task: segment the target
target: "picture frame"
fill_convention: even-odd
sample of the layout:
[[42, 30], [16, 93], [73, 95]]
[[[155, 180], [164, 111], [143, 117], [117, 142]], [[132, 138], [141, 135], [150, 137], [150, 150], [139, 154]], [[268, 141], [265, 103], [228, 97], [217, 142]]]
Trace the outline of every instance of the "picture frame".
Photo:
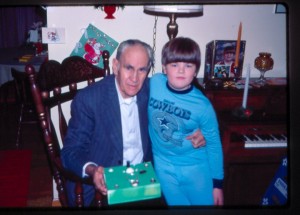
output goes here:
[[237, 67], [238, 74], [234, 75], [234, 68], [235, 58], [236, 46], [237, 40], [213, 40], [206, 45], [205, 61], [204, 76], [203, 83], [206, 83], [213, 79], [217, 78], [223, 80], [228, 80], [236, 78], [242, 78], [242, 71], [245, 51], [246, 45], [246, 41], [241, 39], [240, 48], [238, 62], [238, 69]]
[[65, 43], [65, 28], [49, 28], [43, 27], [42, 30], [42, 42], [45, 44], [61, 44]]
[[275, 5], [275, 14], [285, 14], [286, 12], [286, 8], [284, 4], [279, 4], [281, 3]]

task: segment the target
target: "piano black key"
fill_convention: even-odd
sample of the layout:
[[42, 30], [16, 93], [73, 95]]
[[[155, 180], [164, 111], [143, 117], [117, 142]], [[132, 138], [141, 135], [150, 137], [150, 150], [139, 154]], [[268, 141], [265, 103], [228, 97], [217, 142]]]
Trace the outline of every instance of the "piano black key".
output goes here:
[[247, 141], [247, 139], [245, 135], [241, 135], [242, 141]]
[[280, 140], [280, 136], [277, 134], [272, 134], [272, 135], [276, 140]]
[[268, 135], [269, 140], [273, 140], [275, 139], [271, 136], [273, 135], [268, 134]]
[[277, 134], [279, 133], [275, 134], [272, 134], [276, 139], [281, 140], [285, 140], [286, 138], [281, 134]]
[[246, 134], [245, 136], [249, 139], [253, 141], [258, 140], [258, 138], [253, 134]]
[[265, 135], [263, 134], [257, 134], [257, 135], [260, 139], [265, 140], [267, 139]]
[[270, 136], [270, 140], [275, 140], [277, 139], [272, 136], [272, 135], [268, 135]]
[[262, 134], [263, 138], [263, 140], [264, 140], [268, 141], [274, 139], [270, 136], [272, 135], [266, 134]]

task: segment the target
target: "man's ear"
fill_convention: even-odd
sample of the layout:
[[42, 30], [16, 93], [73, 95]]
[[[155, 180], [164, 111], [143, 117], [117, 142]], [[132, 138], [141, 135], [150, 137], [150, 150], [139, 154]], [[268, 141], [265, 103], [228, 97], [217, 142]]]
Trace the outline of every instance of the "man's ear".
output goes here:
[[114, 75], [117, 75], [119, 70], [119, 62], [115, 57], [112, 62], [112, 68]]

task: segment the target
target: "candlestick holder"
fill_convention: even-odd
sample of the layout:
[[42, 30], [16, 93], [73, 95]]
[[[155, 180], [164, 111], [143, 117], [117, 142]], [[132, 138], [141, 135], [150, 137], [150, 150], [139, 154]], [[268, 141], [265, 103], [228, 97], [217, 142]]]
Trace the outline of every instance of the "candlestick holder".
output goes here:
[[239, 67], [234, 67], [233, 70], [234, 75], [233, 80], [235, 82], [237, 82], [240, 78], [240, 71]]
[[249, 107], [244, 108], [242, 105], [241, 107], [235, 108], [232, 112], [232, 113], [235, 117], [240, 118], [247, 119], [251, 117], [253, 113], [253, 109]]
[[223, 88], [223, 80], [219, 78], [213, 78], [208, 81], [207, 82], [205, 85], [205, 88], [210, 89], [219, 89]]

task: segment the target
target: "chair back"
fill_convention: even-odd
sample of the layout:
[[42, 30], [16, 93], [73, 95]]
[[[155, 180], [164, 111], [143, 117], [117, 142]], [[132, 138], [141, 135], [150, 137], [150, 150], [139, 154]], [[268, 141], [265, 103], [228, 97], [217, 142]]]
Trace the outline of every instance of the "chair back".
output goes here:
[[[55, 182], [56, 182], [59, 200], [62, 206], [68, 206], [67, 192], [74, 192], [72, 191], [67, 191], [65, 186], [66, 180], [74, 181], [76, 185], [75, 193], [76, 197], [76, 205], [82, 208], [84, 199], [82, 185], [85, 184], [93, 184], [91, 178], [82, 178], [64, 169], [60, 157], [60, 152], [67, 129], [67, 121], [66, 112], [68, 115], [70, 111], [63, 112], [63, 105], [67, 103], [68, 105], [68, 110], [70, 110], [70, 104], [77, 92], [87, 85], [93, 84], [96, 81], [110, 74], [109, 65], [109, 55], [108, 51], [103, 51], [103, 61], [104, 67], [100, 68], [95, 66], [78, 56], [71, 56], [63, 60], [61, 64], [54, 60], [50, 60], [42, 64], [38, 73], [36, 73], [32, 65], [27, 65], [25, 69], [29, 79], [31, 91], [34, 102], [35, 105], [47, 150], [47, 154], [50, 161], [50, 165]], [[101, 206], [102, 202], [101, 196], [99, 192], [97, 192], [95, 197], [97, 206]]]
[[16, 98], [16, 102], [22, 104], [32, 102], [30, 91], [29, 84], [26, 73], [22, 71], [18, 71], [17, 69], [13, 68], [11, 70], [11, 74], [13, 78], [15, 90]]
[[22, 139], [22, 125], [27, 124], [37, 123], [38, 121], [36, 116], [35, 109], [32, 98], [30, 90], [29, 81], [28, 81], [26, 73], [23, 71], [18, 71], [17, 69], [13, 68], [11, 70], [11, 74], [13, 78], [15, 97], [15, 101], [18, 106], [19, 110], [19, 112], [16, 139], [16, 148], [21, 148], [19, 147], [23, 146]]

